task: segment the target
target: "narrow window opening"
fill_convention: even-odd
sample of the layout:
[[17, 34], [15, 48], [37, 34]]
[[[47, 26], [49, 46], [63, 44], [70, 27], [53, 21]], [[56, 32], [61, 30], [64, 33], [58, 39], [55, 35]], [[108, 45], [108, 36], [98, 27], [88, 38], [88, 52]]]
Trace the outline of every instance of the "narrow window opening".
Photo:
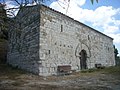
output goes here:
[[88, 36], [88, 40], [90, 40], [89, 34]]
[[49, 49], [49, 53], [50, 55], [50, 51]]
[[63, 25], [61, 25], [61, 32], [63, 32]]

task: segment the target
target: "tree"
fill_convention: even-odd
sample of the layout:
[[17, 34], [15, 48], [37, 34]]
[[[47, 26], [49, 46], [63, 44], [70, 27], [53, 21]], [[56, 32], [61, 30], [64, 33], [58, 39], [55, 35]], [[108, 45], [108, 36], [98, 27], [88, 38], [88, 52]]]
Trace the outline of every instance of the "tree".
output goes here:
[[117, 55], [119, 54], [117, 49], [114, 44], [114, 53], [115, 57], [116, 65], [120, 65], [120, 56]]
[[[91, 0], [92, 5], [94, 2], [94, 0]], [[95, 1], [98, 3], [98, 0]]]
[[115, 60], [117, 58], [118, 52], [117, 48], [116, 48], [114, 44], [114, 48]]
[[7, 34], [7, 26], [8, 28], [7, 19], [6, 10], [4, 8], [5, 5], [0, 3], [0, 39], [8, 39]]

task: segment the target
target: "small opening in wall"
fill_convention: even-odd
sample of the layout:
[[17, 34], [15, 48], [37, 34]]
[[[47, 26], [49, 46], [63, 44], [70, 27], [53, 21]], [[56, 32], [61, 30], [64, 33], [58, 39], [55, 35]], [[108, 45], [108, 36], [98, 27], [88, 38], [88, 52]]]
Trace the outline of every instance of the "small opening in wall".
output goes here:
[[89, 34], [88, 36], [88, 40], [90, 40]]
[[71, 45], [69, 46], [72, 48], [73, 48]]
[[63, 32], [63, 25], [61, 25], [61, 32]]
[[49, 49], [49, 53], [50, 55], [50, 51]]

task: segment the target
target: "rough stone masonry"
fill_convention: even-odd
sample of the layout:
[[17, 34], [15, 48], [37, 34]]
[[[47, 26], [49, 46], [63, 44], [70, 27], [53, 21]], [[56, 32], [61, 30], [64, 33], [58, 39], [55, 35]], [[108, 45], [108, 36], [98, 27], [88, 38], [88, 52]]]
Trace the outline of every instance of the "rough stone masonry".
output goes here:
[[[81, 71], [79, 70], [85, 69], [94, 68], [97, 64], [100, 65], [108, 67], [109, 66], [113, 66], [115, 65], [114, 52], [113, 43], [113, 39], [110, 37], [96, 30], [67, 16], [61, 13], [43, 5], [36, 5], [34, 6], [28, 6], [21, 9], [13, 20], [14, 23], [12, 27], [10, 28], [9, 33], [9, 48], [7, 58], [7, 62], [12, 65], [30, 72], [44, 76], [52, 75], [56, 75], [61, 72], [64, 72], [64, 69], [70, 69], [70, 71]], [[58, 71], [58, 67], [59, 67], [61, 71]], [[63, 71], [62, 69], [63, 66]]]

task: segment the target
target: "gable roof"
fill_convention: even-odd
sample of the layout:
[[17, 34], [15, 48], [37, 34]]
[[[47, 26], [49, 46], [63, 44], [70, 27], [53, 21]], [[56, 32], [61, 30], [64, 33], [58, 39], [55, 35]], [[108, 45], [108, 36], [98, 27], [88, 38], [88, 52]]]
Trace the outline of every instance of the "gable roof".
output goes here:
[[62, 15], [63, 16], [64, 16], [80, 24], [82, 24], [82, 25], [87, 27], [94, 31], [103, 35], [113, 40], [114, 39], [109, 36], [93, 28], [87, 25], [76, 20], [62, 13], [51, 8], [45, 5], [42, 4], [40, 5], [51, 10]]

